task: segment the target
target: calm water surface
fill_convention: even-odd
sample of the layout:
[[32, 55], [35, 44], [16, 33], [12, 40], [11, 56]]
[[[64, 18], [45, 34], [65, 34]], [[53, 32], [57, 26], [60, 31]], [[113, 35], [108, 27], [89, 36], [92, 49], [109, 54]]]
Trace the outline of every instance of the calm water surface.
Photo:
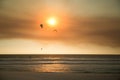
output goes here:
[[120, 55], [0, 55], [0, 71], [22, 71], [39, 72], [66, 72], [89, 73], [105, 73], [120, 74]]

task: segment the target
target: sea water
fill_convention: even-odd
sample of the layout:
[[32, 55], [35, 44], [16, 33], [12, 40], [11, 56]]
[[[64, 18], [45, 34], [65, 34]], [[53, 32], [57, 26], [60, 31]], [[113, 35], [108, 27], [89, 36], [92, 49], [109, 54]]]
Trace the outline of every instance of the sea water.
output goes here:
[[19, 71], [36, 72], [66, 72], [83, 73], [99, 73], [116, 74], [120, 74], [120, 55], [0, 55], [0, 71]]

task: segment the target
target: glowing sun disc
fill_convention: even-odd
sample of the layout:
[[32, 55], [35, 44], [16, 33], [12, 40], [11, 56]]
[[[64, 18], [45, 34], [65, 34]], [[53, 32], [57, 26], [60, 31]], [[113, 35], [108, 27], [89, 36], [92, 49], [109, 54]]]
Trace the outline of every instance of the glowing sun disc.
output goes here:
[[55, 18], [51, 18], [49, 19], [48, 20], [48, 24], [54, 26], [52, 25], [56, 25], [56, 23], [57, 23]]

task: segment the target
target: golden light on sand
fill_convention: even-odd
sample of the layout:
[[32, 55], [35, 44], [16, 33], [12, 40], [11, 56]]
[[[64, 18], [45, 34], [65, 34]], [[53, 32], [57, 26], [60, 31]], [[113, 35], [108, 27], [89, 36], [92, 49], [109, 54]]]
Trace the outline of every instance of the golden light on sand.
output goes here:
[[56, 18], [52, 17], [50, 18], [49, 18], [47, 22], [49, 25], [53, 27], [54, 26], [58, 23], [57, 22]]

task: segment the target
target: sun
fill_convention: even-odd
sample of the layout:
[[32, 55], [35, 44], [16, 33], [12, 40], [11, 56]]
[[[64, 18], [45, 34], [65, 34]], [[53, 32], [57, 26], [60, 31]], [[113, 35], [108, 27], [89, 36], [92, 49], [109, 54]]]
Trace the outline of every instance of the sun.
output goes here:
[[57, 20], [53, 17], [51, 18], [49, 18], [47, 22], [50, 26], [55, 26], [57, 24]]

